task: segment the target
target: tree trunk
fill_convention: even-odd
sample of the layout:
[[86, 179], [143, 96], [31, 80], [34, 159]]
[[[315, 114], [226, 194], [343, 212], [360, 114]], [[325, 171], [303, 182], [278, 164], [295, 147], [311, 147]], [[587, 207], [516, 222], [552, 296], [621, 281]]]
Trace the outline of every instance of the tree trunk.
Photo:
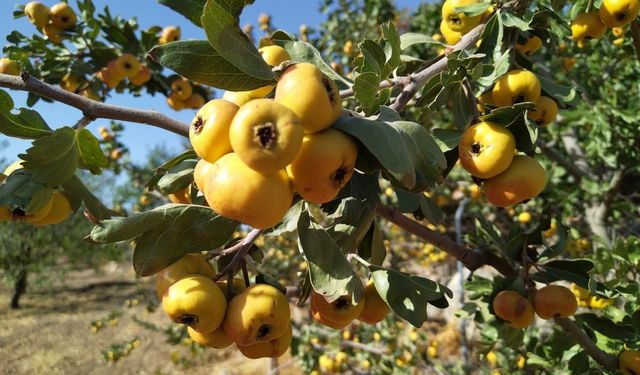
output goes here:
[[22, 295], [26, 292], [27, 282], [27, 274], [26, 270], [22, 270], [18, 272], [18, 276], [14, 284], [14, 291], [13, 295], [11, 299], [10, 306], [12, 309], [16, 309], [20, 308], [19, 301]]

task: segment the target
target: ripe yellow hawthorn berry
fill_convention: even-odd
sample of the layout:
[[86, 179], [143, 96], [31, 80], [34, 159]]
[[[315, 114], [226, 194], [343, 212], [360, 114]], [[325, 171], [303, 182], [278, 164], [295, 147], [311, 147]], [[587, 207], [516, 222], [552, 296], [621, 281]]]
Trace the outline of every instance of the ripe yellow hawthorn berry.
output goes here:
[[488, 122], [481, 122], [468, 128], [463, 134], [460, 141], [459, 150], [460, 163], [464, 169], [474, 176], [485, 179], [492, 178], [505, 171], [510, 165], [515, 153], [515, 139], [512, 133], [504, 127], [496, 123]]

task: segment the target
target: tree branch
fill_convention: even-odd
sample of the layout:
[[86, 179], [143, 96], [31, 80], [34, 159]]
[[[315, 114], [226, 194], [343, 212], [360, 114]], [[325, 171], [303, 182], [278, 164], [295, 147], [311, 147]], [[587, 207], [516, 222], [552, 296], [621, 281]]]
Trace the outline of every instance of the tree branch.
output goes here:
[[153, 110], [144, 110], [107, 104], [92, 100], [41, 81], [33, 77], [24, 71], [20, 77], [0, 73], [0, 87], [29, 92], [63, 103], [81, 110], [86, 118], [92, 120], [99, 118], [111, 119], [115, 120], [146, 124], [164, 129], [183, 136], [188, 137], [189, 125], [183, 123]]
[[421, 224], [407, 217], [400, 211], [392, 207], [381, 204], [378, 204], [375, 211], [378, 216], [382, 217], [409, 232], [436, 246], [461, 262], [469, 269], [473, 271], [484, 265], [490, 265], [505, 276], [513, 276], [517, 275], [517, 271], [504, 259], [492, 252], [480, 249], [469, 249], [460, 245], [443, 235], [427, 228]]
[[640, 63], [640, 27], [637, 20], [635, 20], [631, 22], [630, 27], [630, 32], [631, 34], [636, 55]]
[[578, 184], [582, 178], [591, 179], [591, 176], [585, 171], [579, 168], [573, 161], [566, 158], [556, 150], [552, 147], [547, 144], [542, 140], [538, 139], [536, 143], [547, 157], [552, 160], [559, 164], [567, 170], [570, 174], [575, 177]]
[[590, 168], [586, 157], [582, 148], [578, 142], [577, 136], [574, 129], [570, 129], [568, 133], [563, 134], [561, 137], [563, 144], [567, 152], [573, 161], [576, 167], [581, 170], [587, 175], [591, 177], [593, 174]]
[[587, 334], [571, 319], [562, 317], [555, 317], [553, 320], [565, 330], [566, 334], [582, 347], [588, 355], [601, 365], [606, 368], [613, 370], [618, 369], [618, 360], [616, 356], [607, 353], [599, 349]]
[[253, 243], [258, 237], [262, 234], [263, 230], [257, 229], [253, 229], [245, 238], [236, 244], [229, 248], [224, 250], [226, 254], [229, 254], [235, 252], [235, 254], [231, 261], [221, 270], [213, 278], [214, 281], [218, 281], [223, 276], [234, 272], [236, 268], [246, 256]]

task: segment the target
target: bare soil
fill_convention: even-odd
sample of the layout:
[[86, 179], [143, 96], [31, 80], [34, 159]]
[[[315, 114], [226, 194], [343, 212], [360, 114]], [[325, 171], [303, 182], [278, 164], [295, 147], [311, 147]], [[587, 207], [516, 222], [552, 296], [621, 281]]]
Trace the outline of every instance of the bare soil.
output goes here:
[[[8, 307], [11, 294], [10, 286], [0, 284], [0, 374], [66, 374], [230, 374], [268, 374], [271, 365], [270, 360], [247, 360], [233, 347], [226, 350], [207, 349], [196, 355], [192, 354], [190, 345], [174, 345], [167, 343], [167, 336], [162, 330], [172, 324], [159, 308], [151, 313], [147, 309], [147, 303], [155, 300], [152, 279], [137, 279], [130, 267], [112, 264], [100, 273], [90, 270], [69, 273], [63, 282], [57, 282], [47, 286], [32, 286], [21, 300], [22, 309], [12, 310]], [[127, 343], [138, 337], [141, 344], [116, 362], [107, 361], [102, 354], [114, 345]], [[92, 321], [105, 320], [104, 328], [92, 333]], [[280, 375], [301, 373], [292, 366], [282, 370]], [[109, 323], [108, 316], [118, 309], [123, 314]], [[126, 301], [139, 300], [136, 306], [128, 306]], [[150, 324], [141, 324], [135, 321], [134, 316], [137, 320]], [[152, 324], [160, 329], [151, 329]], [[281, 363], [288, 360], [281, 358]]]

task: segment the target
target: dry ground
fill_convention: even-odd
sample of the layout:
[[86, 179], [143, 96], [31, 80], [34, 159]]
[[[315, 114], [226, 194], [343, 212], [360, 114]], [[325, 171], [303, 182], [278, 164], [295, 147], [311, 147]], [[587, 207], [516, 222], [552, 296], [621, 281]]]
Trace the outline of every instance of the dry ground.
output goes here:
[[[194, 357], [188, 346], [166, 344], [167, 337], [163, 332], [147, 328], [131, 319], [135, 317], [163, 328], [169, 326], [169, 321], [160, 309], [151, 313], [146, 310], [145, 296], [153, 299], [153, 287], [149, 280], [137, 280], [130, 267], [113, 265], [98, 273], [90, 270], [68, 274], [64, 282], [44, 287], [31, 287], [21, 302], [22, 308], [18, 310], [9, 309], [10, 290], [7, 285], [0, 284], [0, 374], [65, 374], [233, 374], [268, 374], [270, 360], [247, 360], [234, 349], [225, 351], [209, 350]], [[102, 356], [102, 350], [108, 350], [111, 345], [130, 342], [134, 337], [140, 337], [141, 344], [128, 355], [115, 363], [108, 363]], [[91, 332], [91, 321], [107, 318], [116, 309], [122, 310], [123, 314], [114, 325], [106, 324], [104, 328], [95, 333]], [[142, 302], [133, 307], [125, 307], [126, 300], [137, 299]], [[171, 357], [185, 359], [188, 365], [172, 363]], [[296, 374], [300, 372], [290, 367], [279, 374]]]

